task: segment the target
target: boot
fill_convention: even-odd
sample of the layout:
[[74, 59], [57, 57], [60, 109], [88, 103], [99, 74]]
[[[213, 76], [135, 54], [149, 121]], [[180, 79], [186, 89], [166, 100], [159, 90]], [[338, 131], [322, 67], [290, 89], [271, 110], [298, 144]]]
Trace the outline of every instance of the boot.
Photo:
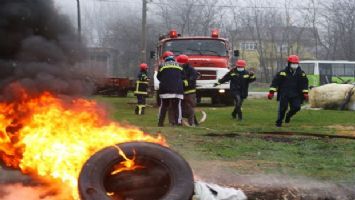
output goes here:
[[238, 121], [242, 121], [242, 113], [240, 112], [238, 112]]
[[236, 112], [233, 111], [231, 114], [233, 119], [236, 119]]
[[285, 119], [285, 123], [290, 123], [291, 116], [288, 114], [287, 114]]
[[139, 106], [137, 105], [135, 109], [135, 114], [138, 115], [139, 115]]

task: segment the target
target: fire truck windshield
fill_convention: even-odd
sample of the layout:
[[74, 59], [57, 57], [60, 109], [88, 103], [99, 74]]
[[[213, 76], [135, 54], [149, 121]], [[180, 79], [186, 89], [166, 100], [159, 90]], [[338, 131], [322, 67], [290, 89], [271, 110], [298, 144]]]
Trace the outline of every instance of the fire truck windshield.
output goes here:
[[227, 50], [225, 42], [221, 40], [205, 39], [185, 39], [181, 40], [171, 40], [166, 42], [163, 47], [163, 52], [167, 51], [171, 51], [175, 54], [177, 55], [181, 54], [192, 55], [198, 55], [219, 56], [227, 56]]

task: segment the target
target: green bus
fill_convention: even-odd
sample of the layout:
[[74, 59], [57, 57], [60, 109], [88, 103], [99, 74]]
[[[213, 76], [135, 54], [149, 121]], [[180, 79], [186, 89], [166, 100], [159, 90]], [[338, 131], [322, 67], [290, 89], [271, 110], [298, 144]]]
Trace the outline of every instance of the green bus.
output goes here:
[[304, 60], [300, 61], [300, 65], [307, 75], [309, 82], [309, 86], [318, 86], [330, 83], [355, 83], [355, 61], [331, 60]]

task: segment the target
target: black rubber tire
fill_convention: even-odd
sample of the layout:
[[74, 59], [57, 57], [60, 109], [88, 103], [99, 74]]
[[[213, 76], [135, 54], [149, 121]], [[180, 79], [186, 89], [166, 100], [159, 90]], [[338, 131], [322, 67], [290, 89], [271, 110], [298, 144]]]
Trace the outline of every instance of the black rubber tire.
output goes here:
[[[131, 142], [119, 144], [118, 145], [129, 159], [135, 156], [136, 160], [144, 159], [153, 160], [166, 170], [170, 177], [169, 178], [170, 183], [166, 193], [161, 197], [159, 197], [159, 200], [188, 200], [192, 197], [194, 189], [194, 184], [192, 170], [188, 164], [179, 154], [168, 148], [158, 144], [143, 142]], [[96, 153], [86, 162], [81, 171], [78, 184], [79, 193], [82, 200], [112, 200], [107, 194], [107, 192], [105, 185], [105, 177], [107, 176], [114, 165], [124, 160], [118, 153], [117, 148], [110, 146]], [[156, 199], [148, 199], [152, 200]]]

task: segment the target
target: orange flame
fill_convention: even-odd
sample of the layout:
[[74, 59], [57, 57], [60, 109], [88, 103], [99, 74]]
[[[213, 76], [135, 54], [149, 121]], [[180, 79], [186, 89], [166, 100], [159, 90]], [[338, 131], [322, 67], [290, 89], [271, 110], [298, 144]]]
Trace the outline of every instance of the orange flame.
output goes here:
[[[72, 191], [71, 195], [73, 199], [79, 199], [77, 188], [77, 182], [81, 168], [91, 155], [103, 148], [119, 143], [134, 141], [142, 141], [158, 143], [165, 146], [165, 141], [161, 136], [153, 137], [144, 133], [136, 127], [124, 127], [117, 123], [108, 120], [104, 110], [94, 101], [80, 98], [68, 100], [61, 99], [57, 97], [49, 92], [45, 92], [35, 97], [31, 97], [22, 87], [16, 87], [18, 97], [16, 102], [12, 102], [8, 103], [0, 102], [0, 158], [7, 166], [20, 169], [24, 173], [38, 175], [47, 179], [59, 180], [65, 185], [69, 186]], [[130, 160], [128, 157], [123, 165], [127, 169], [134, 169], [134, 158]]]
[[[127, 158], [127, 157], [123, 151], [117, 146], [113, 146], [118, 150], [118, 154], [125, 160], [121, 162], [113, 167], [113, 171], [109, 174], [113, 175], [117, 174], [123, 171], [132, 171], [132, 170], [144, 168], [144, 166], [136, 165], [135, 162], [135, 157], [134, 157], [131, 159]], [[135, 152], [134, 150], [134, 154], [135, 156]]]

